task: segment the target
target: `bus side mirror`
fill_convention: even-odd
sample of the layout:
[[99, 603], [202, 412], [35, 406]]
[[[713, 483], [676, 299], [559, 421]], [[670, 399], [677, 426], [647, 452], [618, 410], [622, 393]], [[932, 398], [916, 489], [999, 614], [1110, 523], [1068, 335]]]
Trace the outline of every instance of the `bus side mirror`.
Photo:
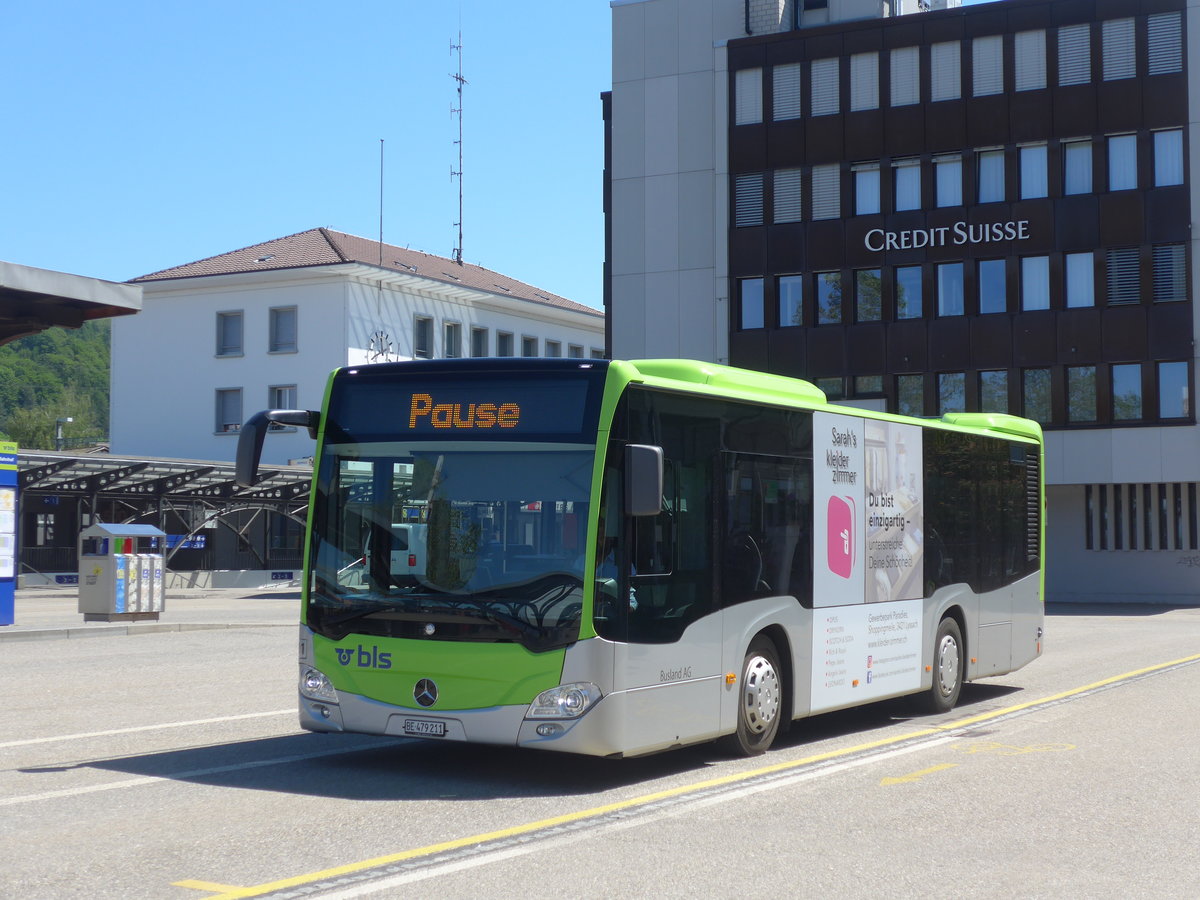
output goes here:
[[664, 477], [663, 454], [662, 448], [657, 446], [632, 444], [625, 447], [625, 502], [626, 512], [632, 516], [653, 516], [661, 514]]
[[306, 427], [311, 437], [315, 439], [320, 418], [319, 412], [310, 410], [268, 410], [256, 413], [249, 418], [239, 431], [239, 436], [236, 459], [235, 480], [241, 487], [253, 487], [259, 482], [258, 470], [264, 438], [267, 431], [272, 424]]

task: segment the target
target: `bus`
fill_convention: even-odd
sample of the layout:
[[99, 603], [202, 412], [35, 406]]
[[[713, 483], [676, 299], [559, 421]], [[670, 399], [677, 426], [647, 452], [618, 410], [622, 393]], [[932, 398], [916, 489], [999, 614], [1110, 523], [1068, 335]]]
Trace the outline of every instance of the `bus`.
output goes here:
[[[322, 410], [268, 410], [253, 415], [240, 431], [236, 479], [253, 486], [265, 435], [272, 425], [306, 426], [317, 442], [306, 542], [300, 645], [299, 717], [303, 728], [524, 747], [610, 757], [633, 757], [716, 739], [734, 754], [758, 755], [798, 718], [910, 694], [933, 713], [952, 710], [966, 681], [1009, 673], [1041, 655], [1043, 631], [1043, 452], [1040, 426], [1023, 418], [991, 413], [955, 413], [924, 420], [834, 404], [806, 381], [691, 360], [489, 359], [416, 360], [342, 368], [329, 377]], [[418, 530], [421, 565], [394, 564]]]

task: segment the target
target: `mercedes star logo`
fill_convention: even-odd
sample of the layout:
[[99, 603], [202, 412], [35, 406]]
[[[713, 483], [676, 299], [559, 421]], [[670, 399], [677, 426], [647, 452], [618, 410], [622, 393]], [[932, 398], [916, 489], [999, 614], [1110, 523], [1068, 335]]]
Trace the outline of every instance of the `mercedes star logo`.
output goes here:
[[438, 689], [435, 683], [431, 679], [423, 678], [416, 683], [414, 690], [414, 698], [419, 705], [423, 707], [430, 707], [435, 704], [438, 696]]

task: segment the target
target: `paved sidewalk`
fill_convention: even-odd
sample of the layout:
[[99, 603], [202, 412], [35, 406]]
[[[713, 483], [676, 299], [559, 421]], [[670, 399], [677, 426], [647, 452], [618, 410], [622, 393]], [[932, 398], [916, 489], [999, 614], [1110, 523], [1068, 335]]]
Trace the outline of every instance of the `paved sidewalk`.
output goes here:
[[164, 608], [157, 621], [85, 622], [83, 614], [78, 611], [78, 588], [53, 586], [24, 588], [16, 590], [14, 624], [0, 627], [0, 641], [100, 637], [167, 631], [243, 627], [294, 626], [298, 624], [300, 612], [299, 590], [295, 588], [189, 588], [167, 589]]

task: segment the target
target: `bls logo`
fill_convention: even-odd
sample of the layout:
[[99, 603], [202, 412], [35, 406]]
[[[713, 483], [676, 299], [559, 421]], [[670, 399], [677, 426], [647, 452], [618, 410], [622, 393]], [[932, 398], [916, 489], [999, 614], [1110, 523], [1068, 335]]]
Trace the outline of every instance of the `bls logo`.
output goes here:
[[827, 508], [827, 563], [830, 571], [844, 578], [850, 578], [854, 567], [855, 545], [854, 525], [855, 521], [853, 498], [830, 496]]
[[367, 668], [390, 669], [392, 664], [391, 653], [380, 652], [378, 646], [372, 646], [369, 650], [360, 645], [356, 648], [335, 648], [338, 663], [343, 666], [349, 666], [353, 660], [359, 668]]

